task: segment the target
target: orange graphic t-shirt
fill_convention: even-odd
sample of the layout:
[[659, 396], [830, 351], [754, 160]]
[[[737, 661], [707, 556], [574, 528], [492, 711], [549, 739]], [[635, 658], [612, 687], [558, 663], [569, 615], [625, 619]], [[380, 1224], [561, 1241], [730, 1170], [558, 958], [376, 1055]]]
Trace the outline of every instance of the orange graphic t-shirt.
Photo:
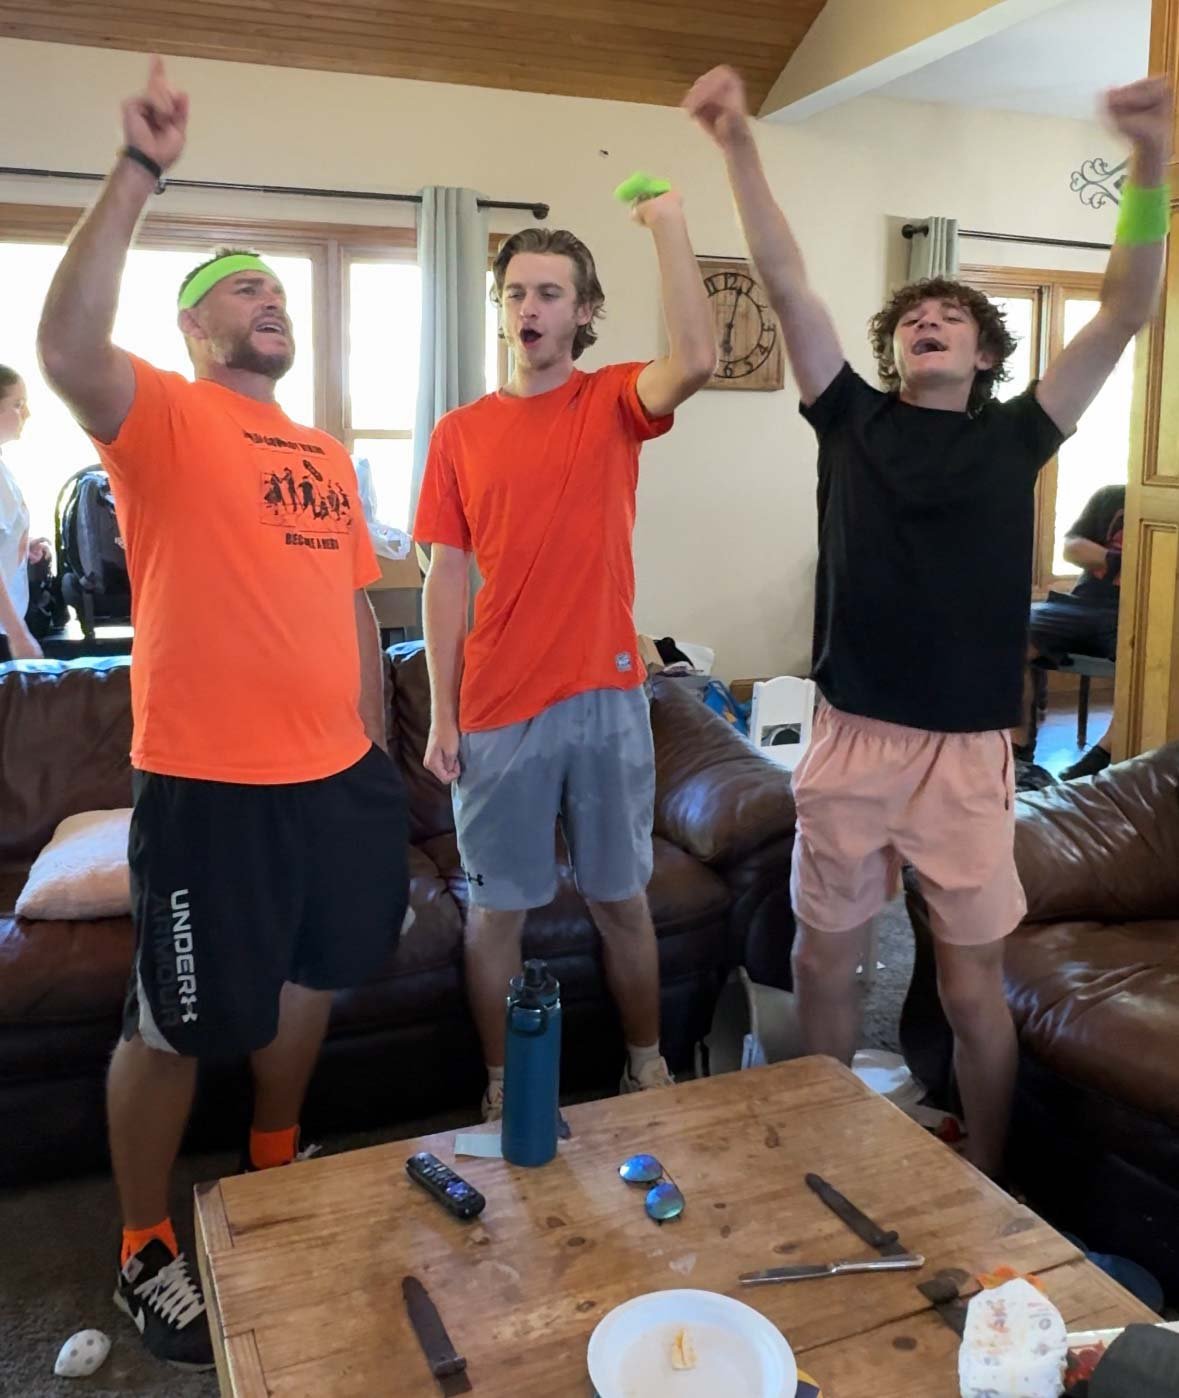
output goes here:
[[634, 579], [632, 543], [640, 445], [670, 430], [673, 416], [650, 418], [637, 395], [636, 382], [644, 364], [627, 362], [588, 373], [576, 370], [560, 388], [530, 398], [494, 393], [444, 415], [433, 432], [414, 525], [415, 540], [472, 551], [484, 583], [476, 597], [474, 625], [465, 643], [459, 726], [470, 733], [527, 720], [556, 702], [590, 689], [631, 689], [644, 681], [633, 619]]
[[133, 766], [155, 774], [247, 784], [280, 784], [325, 778], [357, 762], [370, 746], [359, 715], [360, 670], [353, 592], [380, 576], [359, 502], [353, 465], [342, 444], [319, 430], [295, 425], [277, 405], [258, 402], [207, 380], [192, 382], [133, 357], [136, 387], [132, 408], [113, 443], [94, 442], [110, 477], [131, 581], [134, 636], [132, 655]]

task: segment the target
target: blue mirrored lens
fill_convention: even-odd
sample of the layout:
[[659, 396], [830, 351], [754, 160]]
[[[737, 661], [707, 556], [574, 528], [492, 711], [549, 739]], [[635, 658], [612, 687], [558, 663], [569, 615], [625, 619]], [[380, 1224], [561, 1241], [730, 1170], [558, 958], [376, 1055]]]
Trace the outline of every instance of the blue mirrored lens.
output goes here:
[[650, 1183], [660, 1178], [663, 1172], [660, 1162], [649, 1154], [638, 1154], [627, 1159], [619, 1168], [619, 1174], [626, 1181], [632, 1183]]
[[678, 1187], [668, 1182], [664, 1182], [657, 1185], [648, 1192], [645, 1202], [646, 1211], [651, 1218], [660, 1222], [676, 1218], [683, 1212], [685, 1201]]

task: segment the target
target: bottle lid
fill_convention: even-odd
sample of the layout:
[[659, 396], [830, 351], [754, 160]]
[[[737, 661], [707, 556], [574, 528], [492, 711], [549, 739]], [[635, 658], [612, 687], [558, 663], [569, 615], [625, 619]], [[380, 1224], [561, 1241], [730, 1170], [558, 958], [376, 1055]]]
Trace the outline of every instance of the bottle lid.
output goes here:
[[559, 997], [559, 984], [549, 971], [545, 960], [531, 959], [524, 964], [523, 974], [512, 978], [510, 985], [513, 1001], [522, 1008], [538, 1008], [543, 1005], [552, 1005]]

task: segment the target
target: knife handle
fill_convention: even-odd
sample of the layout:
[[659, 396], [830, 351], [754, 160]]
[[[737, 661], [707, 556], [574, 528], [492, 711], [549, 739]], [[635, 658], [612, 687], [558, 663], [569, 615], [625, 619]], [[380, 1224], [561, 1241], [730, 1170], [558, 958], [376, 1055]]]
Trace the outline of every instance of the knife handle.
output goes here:
[[402, 1283], [403, 1295], [411, 1323], [435, 1378], [439, 1380], [462, 1373], [467, 1367], [465, 1358], [457, 1353], [434, 1304], [425, 1288], [416, 1277], [406, 1276]]
[[862, 1260], [837, 1262], [833, 1266], [833, 1274], [866, 1273], [912, 1270], [919, 1269], [925, 1265], [924, 1256], [916, 1254], [899, 1254], [893, 1256]]

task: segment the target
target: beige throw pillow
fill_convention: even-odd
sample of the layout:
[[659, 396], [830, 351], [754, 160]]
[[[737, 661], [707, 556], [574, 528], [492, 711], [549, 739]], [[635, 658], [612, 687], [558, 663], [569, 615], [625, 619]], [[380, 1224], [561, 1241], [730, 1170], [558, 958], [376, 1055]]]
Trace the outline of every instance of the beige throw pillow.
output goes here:
[[79, 920], [123, 915], [131, 911], [127, 849], [131, 812], [130, 808], [87, 812], [71, 816], [59, 823], [49, 844], [41, 851], [16, 902], [16, 913], [28, 919]]

